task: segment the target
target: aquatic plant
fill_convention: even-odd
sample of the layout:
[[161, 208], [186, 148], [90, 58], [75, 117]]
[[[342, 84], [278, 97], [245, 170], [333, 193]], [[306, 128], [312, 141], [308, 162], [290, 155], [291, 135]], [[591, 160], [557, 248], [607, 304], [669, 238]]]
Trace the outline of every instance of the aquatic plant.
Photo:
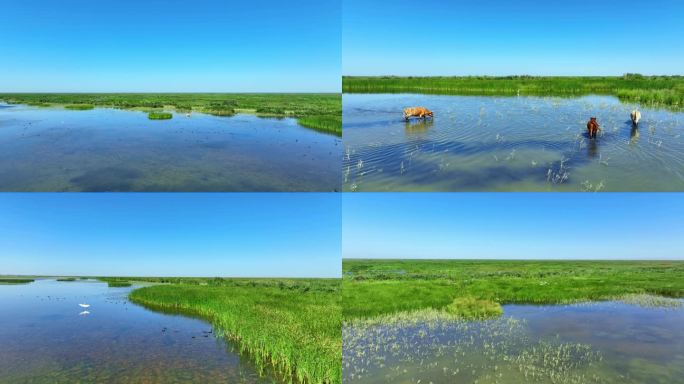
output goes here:
[[63, 282], [71, 282], [76, 281], [76, 278], [74, 277], [66, 277], [62, 278], [57, 278], [56, 281]]
[[129, 287], [133, 284], [127, 281], [107, 281], [108, 285], [108, 287]]
[[272, 366], [285, 377], [291, 377], [298, 383], [341, 383], [341, 332], [340, 281], [336, 279], [238, 279], [140, 278], [140, 280], [173, 282], [173, 285], [157, 285], [134, 290], [130, 295], [130, 300], [154, 309], [175, 310], [200, 316], [211, 322], [222, 336], [234, 341], [262, 367]]
[[173, 115], [172, 113], [160, 112], [152, 112], [148, 113], [148, 119], [155, 120], [165, 120], [170, 119], [174, 116]]
[[298, 123], [303, 126], [319, 131], [332, 133], [338, 136], [342, 136], [342, 117], [339, 115], [320, 115], [316, 116], [311, 116], [303, 117], [298, 119]]
[[497, 303], [490, 300], [482, 300], [471, 297], [457, 297], [450, 304], [445, 307], [445, 310], [450, 313], [466, 319], [484, 319], [497, 317], [503, 315], [503, 310], [500, 304]]
[[577, 77], [558, 76], [554, 77], [532, 76], [515, 76], [495, 77], [491, 76], [415, 77], [377, 76], [373, 77], [351, 76], [343, 76], [343, 93], [415, 93], [452, 95], [513, 96], [527, 95], [544, 96], [576, 96], [592, 94], [613, 95], [624, 101], [636, 102], [654, 107], [661, 106], [677, 109], [684, 107], [684, 76], [633, 76], [605, 77], [599, 76]]
[[241, 94], [201, 93], [127, 94], [56, 94], [51, 93], [35, 94], [0, 93], [0, 100], [12, 104], [41, 103], [100, 106], [127, 109], [136, 109], [148, 112], [157, 109], [174, 109], [179, 112], [195, 111], [220, 116], [231, 116], [238, 112], [243, 113], [253, 113], [266, 116], [304, 118], [303, 126], [327, 132], [335, 132], [341, 129], [341, 125], [337, 126], [334, 120], [341, 119], [341, 95], [328, 93], [316, 94], [303, 93], [287, 94], [267, 93]]
[[25, 284], [29, 283], [34, 282], [34, 279], [22, 278], [0, 278], [0, 284]]
[[615, 299], [628, 304], [649, 308], [681, 308], [684, 304], [680, 299], [671, 298], [641, 293], [643, 294], [626, 294], [618, 297]]
[[94, 109], [94, 105], [90, 104], [69, 104], [64, 106], [65, 109], [76, 110], [90, 110]]

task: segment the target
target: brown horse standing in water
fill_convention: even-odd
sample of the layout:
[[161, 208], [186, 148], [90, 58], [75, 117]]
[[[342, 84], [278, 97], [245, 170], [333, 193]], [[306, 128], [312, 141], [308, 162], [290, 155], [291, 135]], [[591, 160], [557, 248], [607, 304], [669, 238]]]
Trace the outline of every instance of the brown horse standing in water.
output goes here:
[[428, 116], [432, 118], [433, 116], [433, 112], [423, 107], [410, 107], [404, 109], [404, 118], [407, 122], [408, 121], [410, 117], [416, 117], [425, 119]]
[[596, 119], [596, 117], [591, 117], [588, 123], [587, 124], [587, 128], [588, 134], [591, 139], [596, 138], [598, 131], [600, 131], [600, 127]]

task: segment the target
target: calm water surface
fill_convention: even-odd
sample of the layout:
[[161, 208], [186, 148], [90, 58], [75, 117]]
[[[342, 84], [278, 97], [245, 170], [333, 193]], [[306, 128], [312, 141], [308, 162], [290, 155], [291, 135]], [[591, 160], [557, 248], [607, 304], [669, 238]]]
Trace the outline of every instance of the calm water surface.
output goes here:
[[[638, 127], [632, 127], [629, 115], [634, 105], [621, 103], [614, 97], [592, 96], [575, 98], [441, 96], [406, 94], [344, 94], [343, 99], [344, 156], [343, 165], [343, 190], [352, 191], [684, 191], [684, 114], [641, 107], [642, 119]], [[402, 109], [408, 106], [424, 106], [434, 111], [435, 120], [403, 122]], [[597, 140], [590, 140], [586, 135], [586, 123], [591, 116], [597, 118], [603, 130]]]
[[223, 118], [195, 113], [189, 118], [182, 114], [175, 114], [172, 120], [149, 120], [144, 112], [99, 108], [87, 111], [72, 111], [59, 108], [41, 108], [16, 105], [0, 105], [0, 191], [334, 191], [340, 189], [340, 168], [341, 142], [339, 138], [302, 127], [293, 119], [260, 118], [249, 114]]
[[425, 320], [412, 324], [344, 327], [343, 361], [345, 383], [547, 383], [684, 383], [684, 308], [648, 308], [617, 302], [604, 302], [563, 306], [532, 306], [510, 305], [504, 307], [504, 316], [496, 320], [482, 321]]
[[[23, 285], [0, 285], [0, 383], [190, 383], [273, 383], [277, 380], [267, 372], [261, 378], [254, 366], [221, 338], [215, 337], [211, 326], [203, 321], [183, 316], [153, 312], [128, 301], [126, 296], [133, 288], [108, 288], [106, 283], [91, 281], [59, 282], [53, 280], [38, 280], [34, 283]], [[90, 304], [86, 314], [78, 303]]]

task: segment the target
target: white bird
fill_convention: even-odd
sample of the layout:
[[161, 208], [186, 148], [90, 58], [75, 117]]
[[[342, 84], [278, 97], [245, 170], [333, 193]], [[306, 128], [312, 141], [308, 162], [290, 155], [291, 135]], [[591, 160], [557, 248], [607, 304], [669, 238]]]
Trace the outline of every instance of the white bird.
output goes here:
[[191, 117], [191, 113], [186, 113], [186, 117]]
[[641, 112], [636, 109], [630, 113], [630, 117], [634, 125], [638, 124], [641, 118]]
[[84, 308], [88, 308], [91, 306], [88, 304], [78, 304], [80, 307]]
[[88, 311], [83, 311], [78, 314], [81, 316], [89, 315], [91, 313]]

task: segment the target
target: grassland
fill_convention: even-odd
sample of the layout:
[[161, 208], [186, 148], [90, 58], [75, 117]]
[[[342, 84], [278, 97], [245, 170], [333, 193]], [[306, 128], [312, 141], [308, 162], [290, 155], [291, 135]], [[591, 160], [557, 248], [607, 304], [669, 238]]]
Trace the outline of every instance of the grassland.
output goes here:
[[210, 322], [228, 338], [234, 341], [261, 366], [272, 366], [285, 377], [291, 377], [298, 383], [341, 383], [341, 351], [342, 347], [341, 332], [342, 319], [341, 314], [340, 280], [334, 279], [231, 279], [159, 278], [129, 278], [133, 280], [166, 283], [137, 289], [130, 293], [130, 300], [153, 309], [177, 311], [202, 317]]
[[552, 77], [520, 76], [493, 77], [485, 76], [453, 77], [396, 77], [392, 76], [370, 77], [343, 77], [343, 93], [414, 93], [456, 95], [505, 96], [523, 95], [546, 96], [578, 96], [592, 94], [617, 96], [621, 101], [640, 103], [644, 106], [665, 107], [678, 110], [684, 108], [684, 76], [644, 76], [637, 74], [628, 74], [618, 77]]
[[25, 284], [30, 283], [35, 281], [34, 279], [22, 278], [0, 278], [0, 285], [5, 284]]
[[170, 113], [164, 112], [149, 112], [148, 115], [148, 119], [155, 120], [167, 120], [172, 118], [174, 116]]
[[265, 93], [257, 94], [182, 93], [148, 94], [139, 93], [119, 94], [62, 94], [52, 93], [32, 94], [14, 93], [12, 94], [0, 94], [0, 100], [13, 104], [26, 104], [46, 106], [51, 105], [63, 105], [67, 107], [75, 105], [85, 105], [142, 110], [146, 112], [162, 112], [166, 110], [174, 110], [180, 112], [196, 112], [222, 116], [231, 116], [237, 113], [249, 113], [267, 117], [290, 117], [299, 119], [302, 125], [321, 131], [341, 135], [341, 94], [269, 94]]
[[684, 261], [484, 261], [462, 260], [374, 260], [348, 259], [343, 261], [343, 316], [344, 320], [361, 319], [401, 312], [436, 309], [467, 318], [497, 315], [499, 305], [514, 303], [553, 304], [626, 298], [630, 300], [635, 295], [647, 294], [676, 298], [684, 297]]

